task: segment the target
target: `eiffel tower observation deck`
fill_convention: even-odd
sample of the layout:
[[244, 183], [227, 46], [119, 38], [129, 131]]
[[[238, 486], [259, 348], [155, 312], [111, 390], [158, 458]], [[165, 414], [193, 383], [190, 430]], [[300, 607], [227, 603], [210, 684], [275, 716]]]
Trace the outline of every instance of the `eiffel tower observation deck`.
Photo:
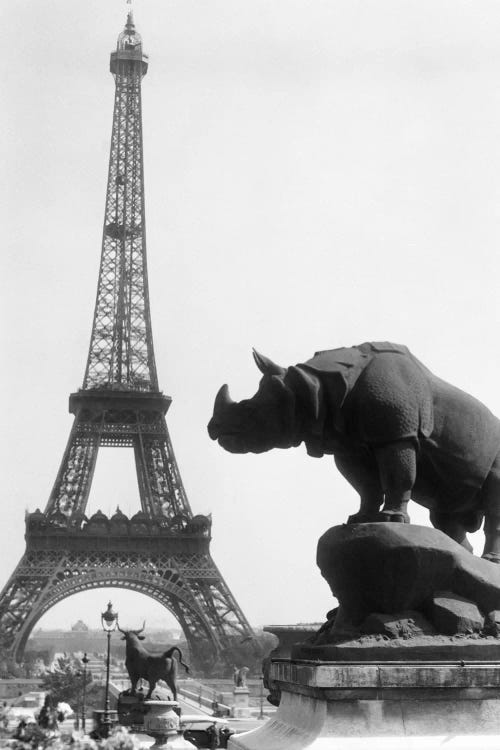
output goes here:
[[[141, 98], [141, 83], [148, 70], [148, 61], [131, 10], [110, 59], [110, 69], [116, 83], [100, 268], [92, 330], [83, 386], [69, 397], [69, 408], [75, 419], [46, 510], [26, 514], [26, 551], [0, 596], [0, 645], [19, 661], [32, 628], [51, 607], [72, 594], [95, 588], [114, 586], [138, 591], [160, 602], [176, 617], [189, 644], [193, 660], [202, 663], [222, 657], [232, 661], [232, 647], [251, 637], [253, 632], [210, 555], [211, 517], [193, 515], [177, 465], [165, 419], [171, 400], [159, 390], [153, 346], [147, 274]], [[118, 510], [110, 519], [99, 511], [89, 518], [85, 514], [98, 454], [101, 445], [133, 449], [138, 482], [141, 510], [130, 519]]]

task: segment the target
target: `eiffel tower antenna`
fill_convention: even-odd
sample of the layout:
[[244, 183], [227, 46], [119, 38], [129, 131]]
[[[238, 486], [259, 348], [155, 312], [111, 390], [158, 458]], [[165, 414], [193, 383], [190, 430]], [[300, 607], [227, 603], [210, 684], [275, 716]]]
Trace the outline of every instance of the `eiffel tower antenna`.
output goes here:
[[[39, 618], [58, 602], [75, 593], [99, 587], [116, 586], [142, 592], [161, 603], [178, 619], [195, 660], [223, 654], [231, 661], [231, 648], [253, 632], [210, 555], [211, 517], [193, 515], [176, 462], [165, 417], [172, 400], [159, 390], [152, 339], [146, 255], [141, 87], [149, 62], [134, 22], [129, 0], [127, 18], [110, 58], [110, 69], [116, 84], [99, 277], [90, 343], [82, 388], [70, 395], [69, 408], [74, 420], [64, 455], [44, 512], [38, 511], [26, 515], [26, 551], [0, 596], [0, 644], [19, 661], [29, 635]], [[105, 445], [134, 450], [141, 510], [129, 519], [119, 510], [109, 519], [100, 510], [88, 519], [85, 513], [99, 449]]]

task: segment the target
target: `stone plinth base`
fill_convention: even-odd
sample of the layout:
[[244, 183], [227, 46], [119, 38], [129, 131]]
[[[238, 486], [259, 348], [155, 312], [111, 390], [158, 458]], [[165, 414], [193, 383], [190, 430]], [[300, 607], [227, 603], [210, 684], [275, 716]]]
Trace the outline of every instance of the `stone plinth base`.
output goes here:
[[190, 750], [193, 745], [184, 739], [180, 723], [179, 712], [179, 704], [175, 701], [149, 700], [144, 702], [147, 711], [144, 717], [144, 731], [156, 740], [149, 750]]
[[235, 687], [233, 692], [234, 698], [234, 704], [231, 710], [231, 716], [234, 718], [249, 718], [251, 714], [249, 704], [249, 688], [245, 686], [246, 687]]
[[262, 727], [231, 739], [229, 747], [233, 750], [381, 750], [428, 750], [441, 748], [448, 750], [487, 750], [500, 747], [500, 662], [484, 664], [386, 662], [382, 663], [327, 662], [319, 663], [295, 660], [279, 660], [272, 663], [270, 676], [281, 692], [281, 702], [277, 714]]

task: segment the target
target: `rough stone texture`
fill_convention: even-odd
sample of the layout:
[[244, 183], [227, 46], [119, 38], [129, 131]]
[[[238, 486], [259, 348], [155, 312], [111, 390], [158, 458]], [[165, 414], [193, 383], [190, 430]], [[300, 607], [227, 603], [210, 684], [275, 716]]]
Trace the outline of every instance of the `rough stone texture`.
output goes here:
[[375, 612], [390, 614], [411, 610], [429, 613], [433, 597], [438, 591], [449, 591], [476, 604], [481, 612], [486, 613], [500, 608], [500, 566], [474, 556], [443, 533], [431, 528], [395, 523], [367, 523], [332, 527], [319, 539], [317, 554], [317, 562], [322, 574], [329, 584], [333, 594], [338, 598], [344, 618], [359, 626], [367, 616]]
[[282, 689], [282, 700], [277, 713], [259, 728], [233, 737], [229, 746], [233, 750], [350, 750], [459, 750], [497, 750], [500, 721], [499, 671], [495, 665], [434, 664], [403, 662], [383, 665], [359, 662], [354, 664], [280, 660], [272, 665], [272, 676]]
[[494, 636], [485, 637], [478, 634], [467, 636], [450, 636], [440, 635], [415, 637], [410, 639], [397, 638], [393, 639], [380, 635], [368, 635], [345, 641], [324, 642], [319, 644], [309, 643], [296, 644], [292, 649], [292, 658], [319, 661], [349, 662], [370, 661], [379, 663], [399, 661], [424, 662], [424, 663], [450, 661], [459, 662], [479, 661], [497, 663], [500, 659], [500, 641]]
[[475, 604], [450, 592], [439, 592], [433, 597], [432, 610], [432, 619], [436, 628], [440, 633], [452, 635], [457, 634], [469, 634], [482, 631], [484, 624], [484, 618]]
[[[275, 635], [279, 640], [278, 645], [263, 659], [262, 664], [263, 682], [264, 686], [269, 692], [267, 696], [267, 700], [271, 705], [278, 706], [280, 701], [280, 693], [279, 688], [275, 685], [270, 677], [270, 666], [273, 659], [281, 658], [290, 658], [293, 646], [297, 643], [301, 643], [315, 637], [318, 632], [324, 627], [321, 623], [312, 623], [306, 624], [285, 625], [271, 625], [264, 627], [264, 631]], [[328, 622], [328, 616], [332, 613], [328, 613], [327, 620]]]
[[345, 617], [343, 608], [337, 607], [327, 613], [327, 619], [313, 636], [308, 638], [307, 642], [316, 644], [329, 643], [333, 640], [353, 640], [361, 635], [360, 627], [353, 624], [351, 620]]
[[404, 640], [424, 635], [436, 634], [436, 630], [433, 626], [421, 613], [414, 611], [410, 611], [392, 615], [393, 614], [374, 613], [370, 614], [362, 624], [360, 629], [362, 634], [381, 634], [393, 639], [400, 638]]
[[273, 659], [280, 658], [290, 658], [292, 646], [297, 643], [307, 640], [316, 634], [322, 626], [322, 623], [301, 623], [303, 624], [281, 625], [268, 625], [263, 628], [264, 632], [273, 634], [279, 641], [276, 647], [269, 653], [269, 657]]
[[490, 635], [499, 636], [500, 634], [500, 610], [493, 610], [486, 615], [484, 631]]

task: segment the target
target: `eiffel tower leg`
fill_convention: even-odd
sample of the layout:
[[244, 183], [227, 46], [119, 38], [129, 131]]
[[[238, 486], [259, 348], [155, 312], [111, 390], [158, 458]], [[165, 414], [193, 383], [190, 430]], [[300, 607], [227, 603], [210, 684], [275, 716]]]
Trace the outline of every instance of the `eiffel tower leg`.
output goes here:
[[89, 494], [95, 468], [100, 441], [100, 434], [98, 429], [86, 430], [86, 422], [78, 415], [75, 419], [61, 463], [45, 512], [48, 516], [60, 512], [67, 516], [77, 513], [84, 513]]
[[22, 643], [21, 654], [32, 626], [27, 629], [27, 623], [31, 622], [35, 623], [46, 610], [41, 604], [49, 595], [51, 584], [58, 571], [62, 569], [65, 560], [54, 552], [36, 553], [26, 551], [0, 595], [0, 643], [3, 648], [11, 652], [14, 657], [18, 655]]
[[137, 473], [143, 509], [151, 515], [164, 521], [168, 520], [173, 528], [186, 522], [192, 515], [190, 507], [177, 466], [166, 423], [163, 421], [163, 435], [155, 435], [140, 433], [134, 445]]
[[185, 562], [181, 569], [183, 578], [192, 595], [203, 612], [211, 630], [221, 648], [221, 655], [230, 662], [233, 658], [231, 653], [234, 645], [248, 638], [253, 638], [253, 632], [250, 626], [210, 555], [206, 553], [203, 557], [194, 556]]
[[209, 636], [206, 624], [199, 623], [189, 610], [181, 601], [177, 600], [173, 603], [172, 612], [180, 626], [188, 644], [190, 654], [189, 659], [191, 666], [199, 667], [204, 665], [206, 661], [213, 663], [221, 651], [222, 645]]

